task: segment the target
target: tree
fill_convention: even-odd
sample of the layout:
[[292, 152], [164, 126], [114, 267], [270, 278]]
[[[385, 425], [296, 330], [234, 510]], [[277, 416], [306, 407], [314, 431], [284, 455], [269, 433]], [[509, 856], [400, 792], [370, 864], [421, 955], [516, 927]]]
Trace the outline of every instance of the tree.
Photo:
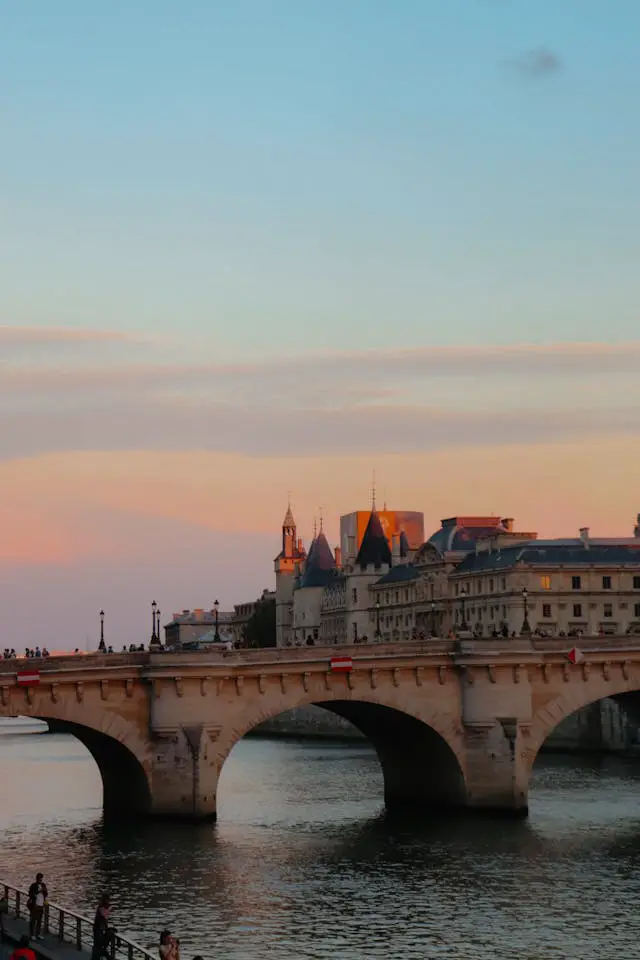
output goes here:
[[245, 646], [252, 648], [276, 647], [276, 608], [275, 599], [271, 598], [258, 601], [255, 608], [244, 629]]

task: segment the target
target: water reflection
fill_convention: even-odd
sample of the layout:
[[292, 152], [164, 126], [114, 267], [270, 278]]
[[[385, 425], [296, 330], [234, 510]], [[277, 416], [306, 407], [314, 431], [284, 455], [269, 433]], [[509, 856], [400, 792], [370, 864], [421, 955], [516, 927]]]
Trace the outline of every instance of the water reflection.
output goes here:
[[346, 960], [442, 957], [472, 960], [564, 957], [609, 960], [614, 938], [617, 952], [635, 955], [637, 936], [632, 908], [640, 885], [637, 868], [640, 851], [640, 769], [636, 761], [583, 762], [545, 757], [535, 773], [529, 821], [454, 818], [390, 821], [382, 809], [382, 778], [375, 754], [362, 745], [249, 740], [240, 743], [225, 766], [220, 787], [218, 825], [135, 823], [117, 826], [101, 821], [99, 775], [84, 747], [68, 736], [51, 735], [41, 738], [3, 737], [0, 746], [6, 776], [0, 782], [0, 852], [7, 871], [24, 884], [39, 867], [47, 874], [53, 898], [90, 912], [98, 895], [108, 889], [116, 903], [119, 927], [145, 944], [153, 944], [165, 923], [180, 932], [185, 960], [195, 952], [248, 960], [269, 955], [279, 960], [338, 956]]

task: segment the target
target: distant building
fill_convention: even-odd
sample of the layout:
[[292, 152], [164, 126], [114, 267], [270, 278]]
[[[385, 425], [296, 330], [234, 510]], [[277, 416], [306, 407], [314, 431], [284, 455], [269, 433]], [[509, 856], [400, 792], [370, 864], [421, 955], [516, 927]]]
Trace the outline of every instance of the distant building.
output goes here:
[[[216, 609], [208, 610], [197, 608], [193, 610], [184, 609], [181, 613], [174, 613], [171, 621], [164, 626], [166, 647], [180, 647], [185, 644], [197, 641], [202, 643], [214, 642], [216, 631]], [[218, 633], [220, 640], [226, 642], [234, 640], [233, 626], [234, 612], [218, 611], [217, 620]]]
[[264, 589], [260, 597], [255, 600], [235, 605], [234, 610], [233, 620], [231, 625], [233, 633], [234, 644], [237, 646], [242, 646], [244, 641], [244, 631], [249, 621], [255, 612], [257, 606], [261, 603], [275, 601], [276, 595], [275, 590]]
[[[515, 530], [513, 519], [490, 516], [456, 516], [443, 520], [440, 528], [426, 542], [415, 543], [422, 520], [421, 514], [392, 511], [378, 512], [374, 507], [365, 515], [360, 511], [341, 517], [342, 546], [332, 551], [321, 526], [306, 555], [295, 535], [295, 525], [290, 508], [285, 519], [288, 550], [276, 558], [276, 604], [279, 611], [277, 637], [278, 646], [393, 641], [463, 632], [484, 636], [520, 634], [528, 629], [543, 636], [640, 632], [640, 514], [632, 538], [592, 538], [587, 527], [575, 538], [538, 541], [536, 532]], [[411, 522], [411, 535], [403, 527]]]

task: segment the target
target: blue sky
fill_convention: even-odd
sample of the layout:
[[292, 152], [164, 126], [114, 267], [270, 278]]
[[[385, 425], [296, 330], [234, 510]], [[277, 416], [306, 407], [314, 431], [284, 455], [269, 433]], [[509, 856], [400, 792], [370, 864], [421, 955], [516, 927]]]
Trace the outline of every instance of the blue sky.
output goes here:
[[340, 347], [412, 345], [630, 339], [637, 329], [639, 93], [636, 40], [640, 33], [640, 5], [632, 0], [607, 4], [593, 0], [403, 0], [399, 2], [280, 0], [88, 3], [83, 0], [0, 2], [0, 117], [4, 134], [0, 163], [2, 323], [22, 325], [83, 326], [165, 334], [188, 354], [190, 342], [206, 340], [224, 358]]

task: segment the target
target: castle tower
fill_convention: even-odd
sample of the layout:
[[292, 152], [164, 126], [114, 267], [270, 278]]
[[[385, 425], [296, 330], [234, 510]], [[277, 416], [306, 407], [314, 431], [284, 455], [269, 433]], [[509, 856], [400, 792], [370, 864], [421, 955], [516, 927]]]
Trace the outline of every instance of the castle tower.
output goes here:
[[294, 584], [298, 565], [305, 559], [305, 552], [302, 546], [302, 541], [297, 539], [296, 526], [291, 507], [290, 501], [282, 525], [282, 549], [274, 561], [274, 565], [276, 577], [276, 638], [278, 647], [290, 645], [292, 630], [292, 601]]
[[369, 587], [390, 570], [392, 563], [392, 553], [375, 506], [374, 497], [368, 523], [356, 559], [348, 575], [346, 594], [346, 620], [347, 642], [357, 642], [365, 636], [371, 642], [373, 629], [371, 617], [371, 604]]

